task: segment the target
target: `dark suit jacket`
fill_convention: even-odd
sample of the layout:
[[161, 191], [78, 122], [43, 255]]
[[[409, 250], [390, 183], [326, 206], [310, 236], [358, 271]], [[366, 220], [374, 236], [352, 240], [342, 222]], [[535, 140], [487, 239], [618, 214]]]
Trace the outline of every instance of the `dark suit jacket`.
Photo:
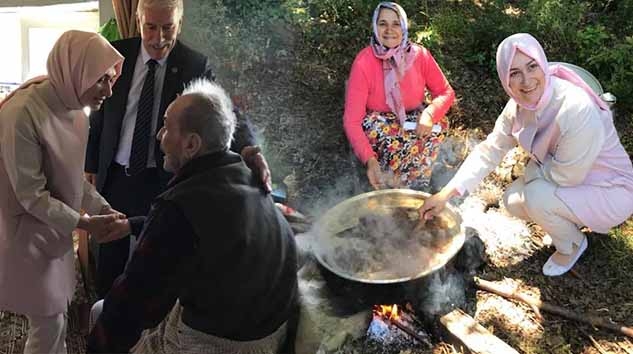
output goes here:
[[[91, 113], [89, 136], [87, 147], [85, 171], [97, 174], [96, 190], [101, 191], [107, 178], [108, 169], [114, 158], [118, 148], [122, 125], [135, 65], [141, 44], [141, 37], [113, 41], [112, 45], [125, 57], [121, 74], [113, 88], [111, 97], [104, 102], [100, 110]], [[205, 77], [211, 80], [215, 79], [207, 57], [178, 41], [168, 56], [161, 100], [159, 108], [157, 130], [161, 128], [163, 123], [162, 118], [167, 107], [184, 88], [185, 84], [195, 78]], [[231, 150], [239, 153], [244, 146], [256, 144], [249, 119], [238, 114], [238, 122]], [[155, 147], [156, 162], [161, 180], [164, 187], [172, 176], [162, 168], [164, 155], [158, 143]]]

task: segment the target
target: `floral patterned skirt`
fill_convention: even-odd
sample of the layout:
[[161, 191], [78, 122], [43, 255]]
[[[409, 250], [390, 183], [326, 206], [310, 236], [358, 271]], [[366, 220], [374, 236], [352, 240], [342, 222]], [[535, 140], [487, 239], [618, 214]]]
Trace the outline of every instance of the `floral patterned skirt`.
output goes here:
[[[369, 112], [363, 120], [362, 127], [371, 145], [383, 172], [392, 179], [391, 187], [407, 187], [412, 189], [428, 191], [429, 187], [433, 163], [436, 159], [439, 147], [444, 138], [448, 128], [448, 120], [444, 116], [440, 122], [434, 124], [433, 132], [426, 139], [419, 137], [414, 130], [404, 130], [401, 125], [396, 115], [390, 112]], [[422, 109], [407, 113], [406, 122], [416, 122]]]

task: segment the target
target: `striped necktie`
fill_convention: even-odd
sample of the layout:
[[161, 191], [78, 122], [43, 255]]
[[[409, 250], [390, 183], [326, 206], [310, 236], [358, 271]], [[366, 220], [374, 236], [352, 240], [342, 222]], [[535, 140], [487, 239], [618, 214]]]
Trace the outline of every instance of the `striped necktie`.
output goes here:
[[151, 130], [152, 117], [154, 102], [154, 76], [157, 62], [151, 58], [146, 64], [148, 68], [139, 100], [135, 126], [133, 137], [131, 153], [127, 172], [131, 175], [135, 175], [143, 171], [147, 167], [147, 162]]

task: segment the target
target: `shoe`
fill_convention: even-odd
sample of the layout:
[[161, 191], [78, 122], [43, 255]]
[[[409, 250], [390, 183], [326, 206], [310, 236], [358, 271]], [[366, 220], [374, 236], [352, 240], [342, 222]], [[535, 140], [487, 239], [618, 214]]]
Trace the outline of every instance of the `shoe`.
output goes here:
[[575, 264], [587, 248], [587, 240], [586, 235], [583, 239], [571, 261], [567, 265], [562, 265], [555, 263], [553, 259], [553, 254], [547, 261], [543, 267], [543, 274], [547, 276], [558, 276], [563, 274], [570, 270]]
[[542, 242], [544, 246], [551, 246], [553, 242], [553, 241], [550, 235], [549, 234], [545, 234], [542, 239]]

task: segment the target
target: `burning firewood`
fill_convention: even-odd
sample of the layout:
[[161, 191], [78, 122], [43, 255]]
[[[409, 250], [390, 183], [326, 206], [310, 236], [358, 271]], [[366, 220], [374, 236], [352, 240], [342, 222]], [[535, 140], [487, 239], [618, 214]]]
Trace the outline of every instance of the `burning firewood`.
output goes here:
[[374, 315], [390, 324], [394, 325], [396, 327], [419, 342], [421, 344], [425, 344], [429, 348], [433, 347], [427, 335], [420, 334], [408, 325], [406, 323], [412, 321], [403, 321], [402, 317], [402, 313], [396, 304], [392, 305], [376, 305], [373, 310]]

